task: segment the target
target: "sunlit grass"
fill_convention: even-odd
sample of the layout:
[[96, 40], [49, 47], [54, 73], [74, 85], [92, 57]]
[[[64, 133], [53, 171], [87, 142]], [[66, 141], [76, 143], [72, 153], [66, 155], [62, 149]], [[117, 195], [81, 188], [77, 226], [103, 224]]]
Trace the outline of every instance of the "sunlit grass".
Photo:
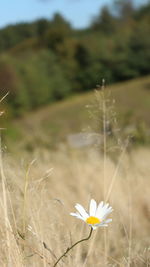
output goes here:
[[[24, 234], [22, 218], [24, 202], [24, 179], [28, 167], [27, 160], [23, 161], [27, 157], [24, 155], [21, 160], [17, 160], [11, 156], [4, 156], [3, 161], [3, 170], [1, 165], [2, 176], [1, 191], [1, 246], [0, 250], [1, 260], [1, 266], [7, 266], [10, 261], [10, 266], [52, 266], [56, 260], [65, 250], [69, 246], [80, 239], [88, 235], [89, 230], [89, 226], [80, 221], [76, 221], [68, 214], [72, 211], [75, 201], [82, 203], [88, 209], [87, 200], [94, 196], [97, 201], [103, 200], [103, 160], [102, 155], [92, 149], [81, 153], [74, 152], [70, 150], [60, 150], [49, 154], [45, 149], [28, 156], [28, 158], [35, 158], [37, 159], [31, 167], [29, 174], [30, 178], [26, 194], [26, 230]], [[112, 215], [113, 221], [106, 232], [107, 252], [105, 256], [104, 237], [104, 230], [98, 229], [87, 243], [80, 245], [72, 250], [61, 264], [64, 266], [103, 266], [107, 257], [107, 265], [114, 266], [148, 266], [149, 232], [149, 212], [148, 208], [149, 200], [149, 190], [150, 182], [149, 178], [150, 164], [149, 160], [150, 156], [150, 150], [142, 149], [123, 156], [109, 199], [109, 201], [115, 210]], [[110, 183], [116, 169], [116, 165], [110, 158], [106, 158], [106, 187], [108, 192]], [[28, 231], [28, 225], [32, 226], [32, 231]], [[44, 248], [44, 241], [48, 249]]]
[[[149, 177], [150, 169], [150, 150], [145, 148], [133, 149], [127, 149], [129, 141], [125, 139], [120, 130], [118, 130], [113, 108], [109, 99], [109, 91], [102, 90], [96, 92], [95, 104], [90, 106], [91, 110], [91, 116], [97, 123], [100, 133], [101, 143], [93, 146], [76, 149], [70, 147], [64, 143], [57, 145], [57, 149], [51, 150], [39, 143], [30, 150], [20, 150], [16, 145], [15, 152], [8, 153], [1, 144], [0, 149], [0, 174], [1, 178], [0, 187], [0, 208], [1, 212], [0, 229], [1, 244], [0, 251], [0, 266], [57, 266], [103, 266], [138, 266], [142, 267], [149, 266], [149, 210], [148, 206], [150, 198], [149, 193], [150, 181]], [[110, 219], [105, 217], [113, 209], [103, 204], [102, 200], [110, 203], [114, 210]], [[39, 136], [45, 141], [44, 129], [39, 127]], [[78, 204], [76, 206], [78, 213], [72, 213], [74, 204], [78, 202], [82, 204], [85, 208]], [[110, 222], [109, 228], [103, 227], [95, 229], [99, 226], [105, 226]], [[87, 214], [89, 200], [91, 199], [89, 211]], [[74, 216], [82, 220], [76, 220], [69, 215]], [[96, 202], [102, 203], [97, 208]]]

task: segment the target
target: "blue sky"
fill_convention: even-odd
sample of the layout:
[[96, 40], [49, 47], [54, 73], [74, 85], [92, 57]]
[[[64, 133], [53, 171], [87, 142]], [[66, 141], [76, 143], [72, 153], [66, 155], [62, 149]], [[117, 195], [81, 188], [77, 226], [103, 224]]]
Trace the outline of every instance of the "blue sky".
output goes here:
[[[0, 7], [0, 28], [1, 28], [9, 24], [13, 24], [19, 22], [33, 21], [38, 18], [44, 17], [49, 19], [52, 18], [53, 14], [57, 12], [61, 13], [74, 27], [78, 28], [82, 28], [86, 27], [91, 20], [98, 12], [103, 5], [112, 3], [112, 0], [1, 0]], [[147, 3], [149, 0], [133, 0], [137, 4]]]

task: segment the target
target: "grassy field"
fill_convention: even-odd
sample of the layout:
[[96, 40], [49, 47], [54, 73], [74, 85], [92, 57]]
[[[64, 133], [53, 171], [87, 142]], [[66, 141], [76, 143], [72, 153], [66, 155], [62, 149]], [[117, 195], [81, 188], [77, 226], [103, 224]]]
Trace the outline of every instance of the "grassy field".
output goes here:
[[1, 159], [1, 179], [0, 188], [1, 192], [0, 201], [1, 216], [0, 225], [0, 235], [1, 239], [0, 254], [0, 266], [13, 266], [17, 267], [24, 266], [53, 266], [56, 259], [66, 250], [68, 246], [82, 238], [87, 237], [90, 229], [84, 222], [70, 216], [69, 213], [75, 211], [74, 204], [79, 203], [88, 208], [89, 199], [94, 198], [99, 202], [104, 199], [110, 203], [114, 210], [111, 216], [113, 220], [107, 229], [99, 228], [94, 231], [90, 240], [80, 244], [71, 251], [68, 254], [58, 265], [71, 267], [76, 266], [81, 267], [101, 266], [142, 267], [149, 266], [150, 262], [149, 253], [149, 221], [150, 217], [149, 208], [150, 194], [149, 196], [150, 181], [149, 177], [150, 169], [150, 150], [143, 148], [127, 153], [124, 149], [120, 154], [116, 163], [109, 156], [105, 157], [105, 162], [102, 154], [93, 149], [82, 151], [74, 151], [62, 148], [59, 150], [51, 153], [46, 150], [38, 150], [31, 154], [22, 154], [19, 161], [15, 155], [3, 155], [3, 159]]
[[[89, 128], [93, 131], [100, 131], [97, 128], [97, 119], [95, 119], [99, 103], [98, 104], [94, 89], [91, 92], [74, 96], [68, 99], [26, 114], [24, 117], [8, 123], [5, 123], [7, 116], [7, 110], [2, 122], [1, 123], [2, 126], [7, 129], [3, 136], [7, 136], [6, 143], [10, 140], [9, 147], [12, 140], [14, 144], [17, 139], [17, 146], [31, 150], [32, 150], [38, 145], [44, 146], [48, 148], [56, 147], [59, 142], [66, 142], [67, 136], [70, 134], [85, 131]], [[106, 90], [108, 94], [109, 101], [108, 106], [113, 104], [116, 112], [116, 117], [122, 130], [127, 133], [135, 136], [135, 140], [141, 144], [144, 143], [150, 143], [150, 118], [149, 114], [150, 106], [150, 76], [122, 83], [119, 83], [109, 87], [106, 86]]]
[[[79, 203], [88, 209], [89, 200], [93, 197], [98, 203], [102, 200], [110, 203], [114, 210], [111, 216], [113, 220], [107, 229], [99, 228], [94, 231], [90, 239], [74, 248], [57, 266], [100, 267], [112, 266], [117, 267], [141, 267], [150, 266], [149, 248], [149, 236], [150, 228], [149, 224], [150, 214], [149, 206], [150, 198], [149, 192], [150, 184], [149, 174], [150, 170], [150, 149], [145, 146], [132, 149], [128, 145], [128, 137], [121, 133], [122, 128], [132, 126], [141, 121], [148, 125], [149, 121], [149, 103], [150, 99], [149, 90], [150, 77], [113, 86], [109, 90], [77, 96], [62, 102], [29, 114], [19, 120], [13, 121], [14, 135], [14, 149], [10, 151], [9, 144], [12, 146], [12, 139], [5, 149], [5, 138], [2, 142], [0, 157], [0, 209], [1, 213], [0, 228], [1, 245], [0, 250], [0, 266], [9, 266], [22, 267], [29, 266], [44, 267], [49, 266], [53, 267], [56, 260], [69, 246], [80, 239], [87, 237], [90, 229], [84, 222], [70, 216], [69, 213], [75, 211], [74, 204]], [[82, 148], [69, 147], [65, 140], [68, 134], [82, 131], [85, 133], [98, 130], [102, 132], [102, 143]], [[120, 118], [122, 127], [118, 131], [116, 117]], [[116, 97], [116, 104], [113, 102]]]

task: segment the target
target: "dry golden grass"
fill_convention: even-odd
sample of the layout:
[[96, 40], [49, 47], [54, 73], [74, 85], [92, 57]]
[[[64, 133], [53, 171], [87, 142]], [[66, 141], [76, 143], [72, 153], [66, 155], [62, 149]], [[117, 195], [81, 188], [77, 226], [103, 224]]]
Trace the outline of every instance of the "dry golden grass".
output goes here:
[[108, 157], [104, 158], [98, 150], [90, 149], [82, 151], [61, 147], [59, 150], [51, 153], [46, 150], [34, 151], [33, 155], [23, 153], [19, 159], [14, 155], [3, 155], [0, 162], [1, 167], [0, 198], [0, 208], [1, 212], [0, 225], [0, 266], [10, 266], [14, 267], [29, 266], [52, 266], [56, 260], [65, 250], [69, 246], [76, 241], [84, 237], [88, 236], [90, 229], [85, 223], [70, 216], [69, 213], [74, 211], [74, 205], [77, 202], [88, 208], [88, 203], [91, 198], [95, 198], [98, 202], [104, 199], [104, 187], [105, 189], [105, 197], [114, 209], [112, 216], [113, 220], [107, 229], [98, 228], [93, 234], [90, 240], [79, 245], [72, 250], [68, 254], [57, 266], [81, 267], [112, 266], [149, 266], [150, 262], [148, 257], [149, 249], [149, 242], [150, 224], [149, 226], [150, 212], [149, 208], [150, 196], [149, 192], [150, 184], [150, 150], [142, 148], [129, 153], [121, 152], [121, 156], [115, 161]]
[[[149, 227], [150, 212], [149, 208], [150, 196], [149, 192], [150, 184], [149, 174], [150, 172], [150, 149], [143, 148], [126, 151], [126, 142], [122, 142], [123, 136], [118, 129], [116, 121], [114, 117], [114, 110], [104, 90], [96, 93], [96, 99], [94, 108], [91, 112], [92, 119], [96, 120], [98, 129], [102, 132], [102, 143], [97, 147], [74, 149], [69, 148], [67, 145], [57, 146], [57, 150], [50, 151], [45, 146], [41, 146], [37, 144], [36, 148], [29, 152], [21, 151], [16, 147], [15, 152], [7, 153], [0, 147], [0, 210], [1, 214], [0, 223], [0, 238], [1, 242], [0, 251], [0, 266], [13, 267], [29, 266], [44, 267], [49, 266], [53, 267], [57, 259], [69, 247], [75, 242], [89, 235], [90, 228], [85, 223], [70, 216], [69, 213], [75, 210], [74, 205], [78, 202], [88, 209], [88, 203], [92, 197], [99, 203], [101, 200], [108, 201], [114, 210], [112, 214], [112, 222], [107, 229], [100, 228], [94, 231], [90, 240], [80, 244], [72, 250], [61, 260], [57, 266], [77, 267], [104, 267], [108, 266], [121, 267], [139, 267], [150, 266], [149, 251], [150, 253], [149, 240], [150, 225]], [[41, 126], [40, 137], [44, 138], [43, 129]]]

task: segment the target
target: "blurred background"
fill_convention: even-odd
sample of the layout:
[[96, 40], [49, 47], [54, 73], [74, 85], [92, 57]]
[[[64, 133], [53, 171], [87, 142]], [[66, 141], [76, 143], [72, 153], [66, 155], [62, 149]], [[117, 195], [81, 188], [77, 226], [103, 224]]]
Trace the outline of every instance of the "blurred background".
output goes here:
[[110, 203], [114, 210], [111, 217], [113, 221], [107, 229], [100, 229], [94, 232], [90, 240], [73, 249], [58, 266], [77, 267], [119, 267], [150, 267], [149, 227], [150, 215], [149, 205], [150, 201], [149, 189], [150, 185], [150, 66], [150, 1], [142, 0], [9, 0], [5, 0], [0, 3], [0, 135], [0, 212], [1, 216], [0, 225], [0, 266], [32, 266], [36, 267], [55, 266], [56, 259], [72, 244], [78, 240], [89, 235], [89, 226], [68, 214], [74, 211], [74, 203], [80, 203], [88, 210], [89, 199], [94, 198], [98, 203], [102, 200]]
[[37, 144], [52, 147], [60, 142], [65, 141], [67, 136], [81, 131], [89, 124], [89, 113], [84, 107], [90, 103], [93, 96], [93, 90], [104, 78], [106, 87], [112, 90], [119, 119], [124, 132], [132, 136], [132, 141], [137, 144], [150, 144], [150, 118], [149, 114], [150, 108], [150, 60], [150, 2], [141, 0], [93, 0], [30, 0], [21, 2], [17, 0], [12, 1], [7, 0], [1, 3], [0, 34], [0, 95], [1, 99], [8, 93], [1, 103], [1, 113], [6, 112], [0, 118], [5, 142], [20, 142], [25, 149], [33, 149]]

